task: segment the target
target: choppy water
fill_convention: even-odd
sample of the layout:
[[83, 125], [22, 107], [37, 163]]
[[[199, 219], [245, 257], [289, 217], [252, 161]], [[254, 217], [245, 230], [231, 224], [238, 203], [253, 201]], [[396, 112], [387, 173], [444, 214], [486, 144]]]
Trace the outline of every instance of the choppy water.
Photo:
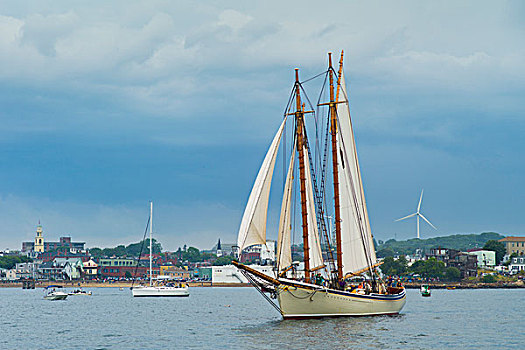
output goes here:
[[431, 349], [460, 348], [467, 349], [492, 348], [497, 349], [525, 349], [525, 290], [432, 290], [432, 298], [422, 298], [417, 290], [407, 290], [407, 304], [400, 315], [392, 316], [283, 321], [275, 310], [252, 288], [192, 288], [190, 298], [133, 298], [129, 289], [121, 291], [116, 288], [93, 288], [93, 296], [71, 296], [65, 301], [45, 301], [41, 290], [0, 289], [0, 349], [247, 349], [266, 349], [282, 347], [289, 349]]

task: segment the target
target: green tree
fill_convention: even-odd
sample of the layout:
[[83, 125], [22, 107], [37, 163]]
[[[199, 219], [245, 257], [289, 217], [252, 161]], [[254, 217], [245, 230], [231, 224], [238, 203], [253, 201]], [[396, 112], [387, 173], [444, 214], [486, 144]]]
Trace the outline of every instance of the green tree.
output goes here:
[[376, 256], [380, 258], [393, 257], [395, 254], [394, 250], [390, 247], [386, 247], [377, 251]]
[[460, 270], [455, 267], [447, 267], [445, 271], [445, 279], [449, 281], [460, 281], [461, 279], [461, 274]]
[[9, 256], [4, 256], [0, 257], [0, 268], [7, 269], [11, 269], [15, 267], [17, 263], [21, 263], [30, 262], [34, 261], [32, 259], [27, 257], [28, 256], [23, 256], [7, 255]]
[[122, 257], [126, 256], [126, 249], [124, 245], [119, 245], [113, 249], [113, 254], [118, 257]]
[[485, 275], [481, 278], [481, 280], [482, 282], [487, 283], [495, 283], [497, 280], [493, 275], [489, 274]]
[[423, 274], [424, 267], [425, 265], [425, 261], [421, 260], [417, 260], [419, 261], [416, 261], [410, 266], [408, 270], [413, 273], [421, 275]]
[[496, 264], [499, 265], [503, 258], [506, 253], [506, 249], [504, 244], [503, 243], [496, 240], [488, 240], [483, 247], [483, 249], [493, 251], [496, 253]]
[[233, 258], [230, 256], [221, 256], [216, 259], [216, 261], [212, 264], [216, 266], [228, 265], [232, 263]]
[[125, 272], [125, 277], [129, 279], [132, 278], [132, 274], [128, 271]]
[[423, 276], [436, 278], [443, 277], [444, 269], [445, 271], [445, 266], [444, 262], [436, 260], [435, 258], [429, 258], [429, 259], [425, 261], [425, 264], [423, 270]]
[[380, 268], [383, 273], [387, 275], [402, 275], [406, 274], [407, 270], [407, 261], [405, 257], [406, 256], [402, 256], [397, 260], [392, 257], [386, 257], [383, 261], [383, 263]]
[[183, 253], [183, 261], [196, 262], [201, 261], [201, 257], [200, 252], [197, 248], [193, 247], [188, 247]]
[[89, 251], [90, 255], [96, 258], [102, 257], [102, 249], [94, 247], [96, 248], [94, 248], [89, 249]]

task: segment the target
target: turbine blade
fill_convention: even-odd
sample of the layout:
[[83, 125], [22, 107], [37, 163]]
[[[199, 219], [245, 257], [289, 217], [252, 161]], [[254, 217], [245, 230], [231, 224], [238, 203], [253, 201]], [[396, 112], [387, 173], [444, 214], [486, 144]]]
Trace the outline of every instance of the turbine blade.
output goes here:
[[419, 213], [422, 200], [423, 192], [424, 190], [422, 189], [419, 202], [418, 204], [417, 211]]
[[395, 220], [396, 221], [400, 221], [414, 216], [418, 213], [415, 213], [411, 214], [402, 218]]
[[419, 215], [432, 227], [436, 230], [438, 229], [428, 220], [427, 219], [424, 215], [420, 213]]

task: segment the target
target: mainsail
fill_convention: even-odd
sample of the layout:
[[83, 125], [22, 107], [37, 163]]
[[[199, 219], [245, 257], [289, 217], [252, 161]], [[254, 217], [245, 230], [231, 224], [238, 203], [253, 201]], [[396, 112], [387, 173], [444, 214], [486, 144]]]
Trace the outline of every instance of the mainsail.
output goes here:
[[258, 244], [266, 244], [266, 233], [267, 213], [269, 197], [274, 167], [281, 138], [286, 122], [285, 118], [275, 136], [265, 157], [256, 179], [248, 200], [241, 223], [238, 236], [238, 247], [240, 253], [247, 247]]
[[338, 126], [337, 135], [338, 152], [341, 156], [338, 165], [340, 183], [341, 223], [341, 231], [343, 272], [344, 276], [349, 273], [364, 269], [376, 263], [376, 258], [363, 189], [350, 115], [345, 82], [343, 72], [341, 78], [339, 100], [346, 101], [337, 105]]
[[292, 264], [291, 245], [291, 207], [292, 199], [293, 177], [295, 158], [295, 147], [291, 157], [284, 190], [283, 196], [279, 226], [277, 245], [277, 255], [276, 259], [277, 263], [277, 271], [280, 271], [288, 267]]

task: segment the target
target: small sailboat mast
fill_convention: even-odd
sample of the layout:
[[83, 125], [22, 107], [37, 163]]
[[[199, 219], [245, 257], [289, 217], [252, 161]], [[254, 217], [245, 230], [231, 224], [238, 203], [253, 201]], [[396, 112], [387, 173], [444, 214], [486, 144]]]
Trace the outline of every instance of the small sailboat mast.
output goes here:
[[150, 242], [149, 247], [150, 252], [149, 255], [149, 283], [151, 287], [153, 285], [152, 278], [152, 236], [153, 216], [152, 217], [153, 210], [153, 204], [154, 203], [150, 202], [150, 227], [149, 238]]
[[303, 244], [304, 258], [304, 267], [305, 281], [310, 283], [310, 265], [308, 227], [307, 200], [306, 187], [306, 172], [305, 165], [305, 161], [304, 146], [305, 142], [304, 137], [304, 111], [301, 102], [300, 91], [299, 74], [298, 69], [295, 69], [296, 109], [295, 116], [296, 124], [297, 148], [299, 155], [300, 189], [301, 202], [302, 220]]

